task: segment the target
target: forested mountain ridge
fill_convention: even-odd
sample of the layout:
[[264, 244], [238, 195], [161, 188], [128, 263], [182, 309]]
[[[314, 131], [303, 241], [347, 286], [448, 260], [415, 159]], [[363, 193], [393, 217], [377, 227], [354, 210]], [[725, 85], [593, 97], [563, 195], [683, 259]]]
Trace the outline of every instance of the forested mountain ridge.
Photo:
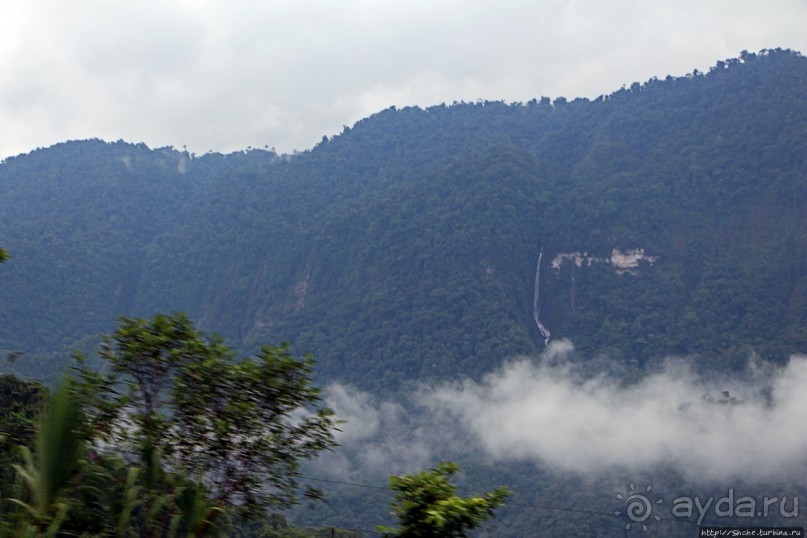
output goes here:
[[[129, 311], [141, 285], [142, 263], [156, 235], [170, 229], [187, 197], [204, 188], [225, 170], [238, 170], [251, 161], [251, 156], [239, 155], [237, 159], [217, 155], [191, 160], [187, 154], [168, 148], [152, 150], [141, 144], [113, 143], [92, 140], [65, 143], [6, 160], [0, 166], [0, 228], [13, 257], [3, 278], [2, 347], [27, 353], [23, 369], [33, 375], [48, 375], [65, 363], [64, 358], [87, 337], [94, 345], [98, 333], [113, 327], [116, 316]], [[273, 153], [259, 152], [267, 165], [277, 158]]]
[[[716, 368], [737, 365], [753, 352], [777, 361], [807, 347], [807, 96], [807, 60], [797, 53], [775, 49], [719, 63], [707, 73], [636, 84], [595, 100], [541, 99], [522, 104], [486, 102], [384, 110], [304, 153], [280, 158], [270, 150], [196, 156], [168, 148], [95, 141], [71, 142], [8, 159], [0, 167], [0, 238], [14, 258], [0, 269], [0, 349], [27, 352], [31, 369], [42, 371], [98, 332], [109, 331], [117, 314], [144, 315], [159, 311], [185, 310], [204, 329], [218, 331], [238, 346], [288, 339], [316, 356], [320, 375], [386, 391], [414, 379], [482, 374], [513, 354], [537, 352], [544, 344], [534, 319], [537, 313], [554, 338], [571, 338], [583, 354], [607, 353], [636, 368], [670, 354], [694, 354]], [[640, 249], [647, 257], [628, 272], [600, 260]], [[536, 301], [536, 263], [542, 258]]]

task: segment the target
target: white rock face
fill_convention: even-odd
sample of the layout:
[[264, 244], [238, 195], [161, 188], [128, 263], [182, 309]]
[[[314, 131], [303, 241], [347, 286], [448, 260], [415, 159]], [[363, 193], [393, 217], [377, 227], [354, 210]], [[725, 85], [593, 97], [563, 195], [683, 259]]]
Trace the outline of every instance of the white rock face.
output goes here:
[[610, 261], [611, 265], [615, 267], [618, 273], [628, 272], [637, 275], [640, 261], [645, 261], [652, 265], [656, 262], [657, 256], [646, 256], [644, 249], [634, 249], [623, 252], [615, 248], [612, 251]]
[[657, 261], [658, 257], [646, 255], [644, 249], [640, 248], [623, 251], [615, 247], [612, 251], [610, 258], [603, 258], [589, 255], [587, 252], [578, 252], [561, 253], [557, 254], [551, 263], [552, 269], [559, 271], [564, 263], [571, 261], [577, 267], [590, 266], [594, 263], [607, 263], [613, 266], [620, 275], [626, 272], [633, 274], [638, 274], [640, 261], [644, 261], [652, 265]]

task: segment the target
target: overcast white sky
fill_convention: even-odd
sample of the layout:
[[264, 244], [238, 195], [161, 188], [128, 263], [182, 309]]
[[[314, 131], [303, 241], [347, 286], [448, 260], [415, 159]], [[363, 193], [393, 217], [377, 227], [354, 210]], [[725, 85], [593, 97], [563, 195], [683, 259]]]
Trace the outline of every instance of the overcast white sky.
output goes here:
[[707, 69], [718, 60], [738, 56], [740, 51], [779, 47], [807, 52], [807, 2], [803, 0], [607, 0], [603, 1], [435, 0], [135, 0], [0, 0], [0, 158], [70, 139], [99, 138], [187, 148], [197, 153], [269, 146], [283, 152], [308, 149], [324, 135], [333, 135], [360, 119], [389, 106], [428, 105], [482, 99], [524, 102], [534, 97], [595, 97], [636, 81]]

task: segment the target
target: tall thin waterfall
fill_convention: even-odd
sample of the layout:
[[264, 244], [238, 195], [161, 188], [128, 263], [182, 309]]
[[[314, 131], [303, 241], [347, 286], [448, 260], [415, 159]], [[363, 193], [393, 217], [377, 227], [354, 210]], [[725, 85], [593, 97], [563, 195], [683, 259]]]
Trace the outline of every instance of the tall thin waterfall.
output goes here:
[[540, 271], [543, 253], [543, 246], [541, 249], [536, 268], [536, 272], [534, 288], [533, 313], [535, 322], [538, 330], [543, 337], [545, 346], [548, 345], [550, 339], [551, 333], [540, 321], [540, 305], [539, 301], [540, 285]]

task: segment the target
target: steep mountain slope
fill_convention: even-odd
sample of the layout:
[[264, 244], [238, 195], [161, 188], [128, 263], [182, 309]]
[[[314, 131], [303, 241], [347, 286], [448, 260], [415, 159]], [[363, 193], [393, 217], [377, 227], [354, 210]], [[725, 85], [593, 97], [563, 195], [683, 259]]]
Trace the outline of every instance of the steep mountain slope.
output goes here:
[[[48, 376], [63, 366], [68, 354], [80, 347], [83, 339], [95, 346], [97, 333], [113, 329], [116, 315], [129, 312], [142, 286], [143, 262], [156, 236], [174, 226], [179, 209], [193, 193], [201, 191], [226, 170], [237, 170], [245, 166], [254, 167], [254, 157], [244, 155], [236, 164], [217, 154], [191, 160], [189, 155], [167, 148], [152, 150], [142, 144], [108, 143], [92, 141], [64, 143], [7, 160], [0, 166], [0, 234], [13, 258], [4, 269], [0, 284], [3, 307], [0, 311], [0, 349], [23, 351], [28, 355], [19, 366], [29, 374]], [[272, 153], [260, 152], [265, 165], [277, 158]]]
[[[321, 227], [313, 234], [304, 274], [296, 284], [291, 314], [277, 320], [278, 329], [321, 353], [323, 372], [336, 378], [359, 366], [361, 376], [375, 384], [385, 385], [405, 380], [452, 376], [460, 372], [481, 372], [510, 355], [534, 351], [531, 303], [533, 284], [529, 275], [539, 249], [540, 219], [545, 207], [543, 175], [530, 155], [511, 147], [499, 147], [414, 181], [391, 188], [382, 195], [358, 200], [347, 209], [323, 214]], [[270, 335], [272, 327], [255, 335], [259, 338]]]
[[[121, 143], [71, 142], [5, 161], [0, 167], [0, 241], [15, 258], [0, 269], [0, 296], [3, 300], [0, 348], [44, 356], [66, 352], [97, 332], [109, 330], [116, 315], [180, 310], [246, 349], [260, 341], [290, 340], [319, 359], [319, 374], [379, 390], [395, 389], [410, 380], [482, 374], [512, 354], [536, 352], [545, 344], [535, 322], [536, 313], [553, 338], [571, 338], [584, 355], [607, 353], [638, 369], [669, 354], [696, 354], [710, 367], [732, 367], [753, 351], [776, 361], [807, 347], [807, 96], [807, 60], [794, 52], [775, 50], [719, 63], [710, 72], [634, 85], [593, 101], [543, 100], [511, 105], [495, 102], [382, 111], [305, 153], [283, 158], [263, 151], [201, 157]], [[541, 253], [540, 279], [535, 290], [537, 262]]]

